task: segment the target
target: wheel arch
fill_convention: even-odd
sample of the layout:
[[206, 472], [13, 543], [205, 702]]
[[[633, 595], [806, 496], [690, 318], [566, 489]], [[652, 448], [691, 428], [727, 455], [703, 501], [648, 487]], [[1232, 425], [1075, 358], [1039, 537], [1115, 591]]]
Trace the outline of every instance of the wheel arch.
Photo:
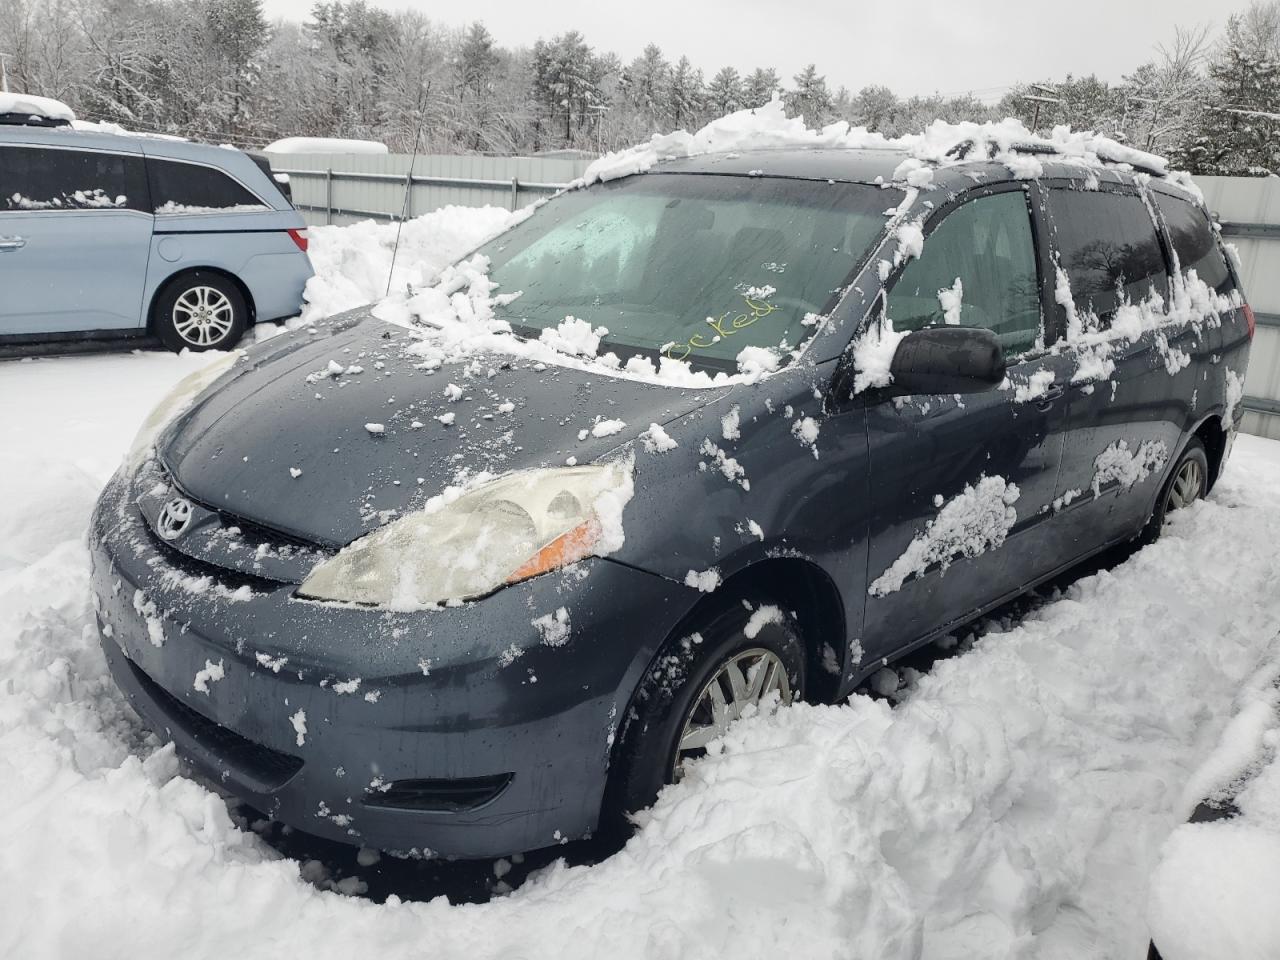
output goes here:
[[161, 298], [171, 285], [186, 275], [203, 272], [220, 276], [234, 285], [243, 298], [247, 309], [246, 328], [253, 325], [257, 318], [256, 305], [251, 292], [242, 279], [232, 272], [223, 268], [206, 265], [185, 265], [170, 274], [155, 286], [147, 310], [147, 321], [146, 328], [148, 333], [155, 334], [156, 308]]

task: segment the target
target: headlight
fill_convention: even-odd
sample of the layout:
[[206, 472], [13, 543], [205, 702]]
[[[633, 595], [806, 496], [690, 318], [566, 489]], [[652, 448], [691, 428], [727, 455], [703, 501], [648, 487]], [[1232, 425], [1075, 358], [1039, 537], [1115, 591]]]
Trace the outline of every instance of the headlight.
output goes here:
[[633, 492], [631, 460], [608, 464], [522, 471], [487, 482], [451, 500], [443, 496], [431, 499], [424, 510], [399, 519], [355, 541], [314, 569], [299, 589], [299, 595], [313, 599], [372, 604], [403, 610], [482, 596], [498, 588], [564, 566], [592, 555], [604, 556], [622, 546], [622, 510]]
[[198, 395], [239, 360], [245, 353], [238, 349], [220, 357], [181, 380], [148, 415], [136, 435], [128, 455], [129, 469], [134, 470], [148, 458], [156, 439], [165, 426], [187, 409]]

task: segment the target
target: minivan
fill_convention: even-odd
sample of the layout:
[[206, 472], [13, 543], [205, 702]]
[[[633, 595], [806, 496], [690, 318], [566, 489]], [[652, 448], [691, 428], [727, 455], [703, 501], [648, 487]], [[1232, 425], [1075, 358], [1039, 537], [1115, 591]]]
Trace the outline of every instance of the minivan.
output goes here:
[[24, 114], [0, 114], [0, 351], [23, 352], [24, 345], [62, 342], [70, 345], [154, 335], [172, 350], [224, 350], [235, 344], [250, 324], [295, 316], [301, 308], [303, 288], [312, 274], [303, 219], [274, 179], [267, 164], [238, 150], [157, 137], [76, 130], [63, 118]]
[[155, 411], [95, 510], [90, 536], [97, 615], [111, 672], [141, 714], [205, 777], [283, 823], [330, 839], [423, 856], [497, 857], [616, 827], [699, 761], [735, 718], [783, 703], [840, 701], [877, 670], [1117, 543], [1156, 539], [1166, 518], [1214, 488], [1239, 422], [1253, 318], [1205, 208], [1184, 182], [1122, 164], [1055, 155], [1041, 143], [1033, 168], [972, 149], [922, 164], [898, 149], [756, 149], [686, 157], [564, 192], [419, 290], [250, 347], [194, 375]]

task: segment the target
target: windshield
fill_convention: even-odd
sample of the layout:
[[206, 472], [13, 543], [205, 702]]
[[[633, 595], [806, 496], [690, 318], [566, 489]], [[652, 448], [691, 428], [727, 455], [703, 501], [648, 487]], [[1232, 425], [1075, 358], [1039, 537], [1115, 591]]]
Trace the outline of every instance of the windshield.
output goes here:
[[688, 174], [640, 175], [565, 194], [478, 251], [490, 257], [490, 279], [498, 283], [498, 294], [521, 294], [495, 311], [522, 335], [535, 337], [571, 316], [606, 329], [599, 352], [612, 351], [624, 362], [632, 356], [665, 356], [715, 370], [733, 370], [744, 346], [793, 349], [815, 328], [802, 322], [807, 314], [826, 312], [887, 224], [884, 211], [902, 201], [901, 191], [860, 184], [778, 178]]

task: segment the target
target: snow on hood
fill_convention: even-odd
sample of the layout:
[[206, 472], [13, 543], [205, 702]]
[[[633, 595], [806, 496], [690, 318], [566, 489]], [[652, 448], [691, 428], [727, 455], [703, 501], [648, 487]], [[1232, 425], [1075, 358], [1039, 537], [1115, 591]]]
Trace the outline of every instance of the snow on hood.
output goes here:
[[408, 331], [379, 323], [366, 313], [342, 318], [253, 346], [235, 375], [204, 395], [160, 437], [160, 459], [189, 496], [245, 519], [319, 544], [340, 545], [425, 504], [429, 498], [484, 472], [496, 476], [516, 470], [593, 462], [637, 437], [652, 423], [665, 423], [716, 399], [716, 394], [600, 376], [566, 366], [548, 367], [508, 352], [479, 350], [474, 340], [465, 355], [434, 362], [414, 353], [423, 342]]
[[40, 96], [18, 93], [0, 92], [0, 114], [17, 114], [71, 122], [75, 120], [75, 114], [66, 104], [54, 99]]
[[893, 138], [839, 120], [818, 130], [807, 128], [802, 116], [786, 117], [781, 101], [776, 99], [762, 107], [734, 112], [709, 123], [692, 135], [684, 130], [653, 136], [649, 142], [603, 156], [591, 164], [574, 186], [584, 186], [648, 171], [660, 161], [724, 152], [784, 148], [816, 148], [871, 149], [905, 151], [909, 158], [895, 170], [894, 181], [917, 187], [927, 186], [933, 177], [929, 164], [942, 166], [990, 157], [1006, 165], [1017, 177], [1034, 178], [1042, 173], [1039, 154], [1056, 161], [1102, 169], [1110, 164], [1123, 164], [1163, 176], [1200, 198], [1200, 193], [1188, 175], [1171, 171], [1165, 158], [1129, 147], [1090, 131], [1073, 132], [1066, 126], [1055, 127], [1048, 138], [1037, 136], [1015, 119], [983, 123], [934, 121], [923, 133]]

